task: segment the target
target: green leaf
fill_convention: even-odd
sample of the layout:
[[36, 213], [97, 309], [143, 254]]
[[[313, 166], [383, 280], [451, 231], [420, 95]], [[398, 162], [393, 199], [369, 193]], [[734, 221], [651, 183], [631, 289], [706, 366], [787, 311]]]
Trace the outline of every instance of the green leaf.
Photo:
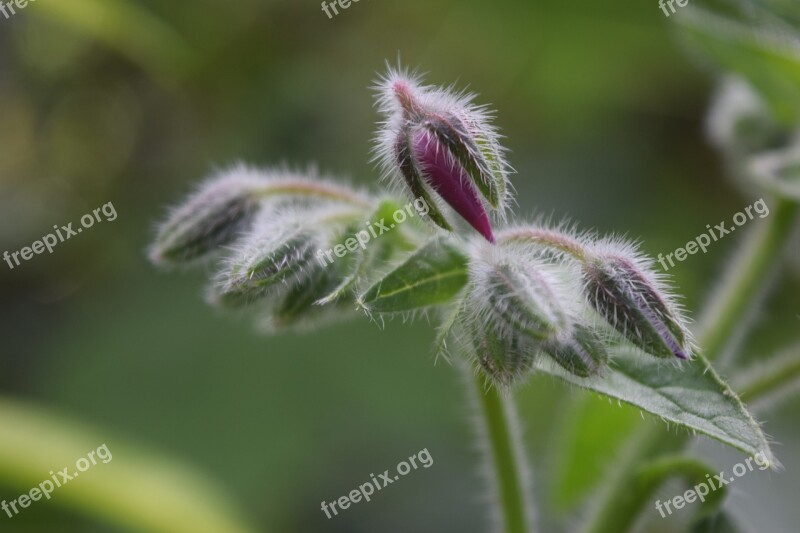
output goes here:
[[632, 405], [685, 429], [707, 435], [751, 455], [762, 451], [771, 464], [775, 462], [766, 438], [759, 426], [733, 391], [716, 373], [702, 356], [678, 366], [643, 356], [639, 350], [625, 346], [618, 346], [611, 349], [612, 361], [606, 372], [598, 376], [580, 378], [542, 357], [536, 364], [539, 369], [570, 383], [599, 393]]
[[[695, 487], [700, 484], [706, 484], [706, 488], [710, 488], [706, 482], [718, 472], [698, 459], [689, 456], [675, 455], [673, 456], [664, 456], [645, 464], [638, 469], [635, 482], [637, 495], [643, 503], [651, 498], [658, 488], [669, 478], [678, 476], [682, 477], [689, 487]], [[713, 490], [709, 490], [695, 511], [692, 522], [702, 522], [709, 517], [717, 515], [723, 504], [727, 495], [727, 489], [724, 485]]]
[[445, 309], [442, 319], [435, 338], [433, 352], [435, 357], [443, 356], [448, 361], [448, 353], [447, 340], [456, 325], [463, 306], [463, 298], [453, 302], [449, 308]]
[[689, 46], [700, 51], [721, 70], [736, 73], [745, 78], [763, 95], [777, 120], [785, 124], [794, 124], [800, 115], [800, 50], [796, 44], [800, 34], [800, 15], [796, 7], [788, 8], [789, 4], [771, 0], [742, 0], [738, 2], [710, 2], [708, 7], [689, 6], [682, 8], [676, 19]]
[[638, 409], [622, 404], [597, 401], [591, 393], [571, 395], [569, 402], [560, 413], [562, 422], [557, 428], [551, 445], [554, 454], [553, 479], [549, 495], [552, 505], [558, 512], [566, 512], [576, 507], [600, 482], [631, 431], [641, 421]]
[[410, 311], [434, 305], [448, 303], [466, 284], [468, 277], [465, 256], [453, 246], [437, 239], [428, 243], [416, 251], [403, 263], [374, 284], [359, 299], [359, 305], [370, 312], [387, 313]]
[[66, 483], [70, 485], [53, 489], [51, 503], [76, 510], [127, 530], [185, 533], [200, 531], [213, 531], [223, 533], [248, 533], [256, 530], [239, 519], [234, 505], [208, 478], [183, 464], [141, 450], [99, 429], [86, 427], [68, 420], [62, 415], [14, 400], [0, 399], [0, 479], [21, 492], [28, 492], [50, 477], [49, 472], [69, 468], [69, 473], [76, 471], [76, 463], [105, 444], [110, 456], [106, 463], [99, 461]]

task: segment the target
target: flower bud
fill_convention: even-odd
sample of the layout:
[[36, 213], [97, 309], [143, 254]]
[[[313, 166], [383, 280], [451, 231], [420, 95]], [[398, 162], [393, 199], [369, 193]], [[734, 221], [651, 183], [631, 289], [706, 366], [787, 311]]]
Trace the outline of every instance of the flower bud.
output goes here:
[[426, 183], [475, 229], [490, 242], [494, 242], [494, 238], [491, 225], [485, 208], [473, 183], [470, 179], [464, 167], [453, 157], [433, 134], [424, 130], [413, 132], [411, 142], [413, 158], [418, 164], [418, 172]]
[[434, 192], [488, 241], [495, 242], [488, 212], [495, 211], [501, 214], [509, 200], [508, 167], [495, 129], [489, 122], [489, 115], [482, 107], [474, 106], [471, 95], [455, 95], [447, 91], [419, 85], [417, 80], [392, 70], [379, 84], [379, 106], [387, 118], [378, 136], [377, 153], [388, 176], [400, 176], [415, 198], [423, 197], [431, 207], [429, 218], [442, 228], [450, 230], [451, 226], [434, 202], [430, 201], [430, 193]]
[[284, 330], [289, 329], [300, 330], [326, 323], [351, 317], [356, 314], [354, 305], [346, 298], [337, 298], [323, 305], [319, 304], [320, 299], [328, 294], [337, 287], [341, 280], [336, 269], [332, 266], [328, 268], [319, 268], [314, 270], [308, 279], [291, 287], [278, 305], [268, 311], [267, 315], [261, 325], [263, 330], [268, 331]]
[[519, 337], [500, 337], [491, 327], [482, 331], [476, 330], [471, 331], [472, 343], [472, 348], [477, 361], [481, 368], [492, 381], [505, 386], [510, 385], [529, 371], [533, 364], [536, 354], [535, 349], [524, 344]]
[[533, 268], [518, 269], [506, 264], [498, 264], [474, 282], [481, 287], [479, 291], [487, 306], [487, 315], [500, 332], [523, 335], [533, 341], [547, 340], [567, 326], [566, 318], [557, 300], [555, 293], [545, 275]]
[[251, 238], [233, 258], [227, 268], [218, 276], [219, 282], [210, 298], [213, 303], [228, 307], [235, 307], [249, 303], [269, 295], [281, 294], [286, 290], [307, 280], [315, 270], [321, 268], [315, 257], [315, 252], [319, 247], [318, 239], [311, 233], [302, 229], [298, 229], [288, 234], [276, 233], [276, 238], [267, 238], [257, 235]]
[[460, 321], [462, 327], [470, 336], [474, 356], [486, 373], [497, 383], [509, 384], [531, 367], [541, 350], [569, 330], [569, 320], [558, 290], [558, 284], [548, 264], [526, 261], [512, 261], [512, 257], [490, 250], [488, 255], [474, 254], [470, 265], [470, 280]]
[[608, 355], [603, 342], [596, 332], [585, 326], [577, 324], [569, 337], [565, 340], [553, 340], [544, 349], [545, 353], [566, 370], [580, 377], [587, 377], [597, 374], [601, 371], [608, 359]]
[[203, 184], [184, 204], [172, 212], [166, 221], [159, 229], [156, 239], [150, 249], [149, 256], [152, 262], [163, 265], [183, 263], [204, 257], [236, 239], [249, 228], [259, 205], [259, 193], [268, 181], [256, 173], [242, 168], [236, 168]]
[[617, 252], [594, 254], [587, 259], [583, 266], [583, 277], [586, 297], [593, 308], [611, 325], [637, 347], [652, 355], [665, 358], [674, 356], [684, 360], [691, 356], [691, 338], [679, 309], [662, 285], [640, 257], [624, 247], [618, 247]]

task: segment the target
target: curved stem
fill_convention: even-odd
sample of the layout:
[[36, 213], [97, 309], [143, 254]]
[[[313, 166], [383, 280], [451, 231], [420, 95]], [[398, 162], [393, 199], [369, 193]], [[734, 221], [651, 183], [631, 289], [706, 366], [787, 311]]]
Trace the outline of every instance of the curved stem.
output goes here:
[[[798, 217], [798, 206], [785, 200], [779, 200], [763, 226], [751, 232], [734, 259], [716, 294], [704, 315], [699, 340], [703, 351], [702, 360], [718, 357], [726, 348], [732, 336], [743, 334], [752, 305], [752, 300], [763, 294], [771, 273], [780, 256]], [[641, 426], [631, 438], [630, 443], [616, 469], [617, 474], [607, 485], [583, 530], [590, 533], [623, 532], [629, 530], [642, 506], [630, 496], [638, 465], [662, 454], [678, 452], [686, 446], [692, 436], [687, 433], [665, 433], [662, 428], [655, 425]]]
[[495, 483], [502, 524], [501, 532], [510, 533], [533, 533], [532, 521], [526, 501], [528, 497], [525, 480], [527, 473], [517, 428], [516, 413], [512, 398], [504, 394], [494, 387], [487, 388], [483, 376], [479, 374], [470, 376], [476, 393], [486, 435], [491, 468]]
[[336, 184], [299, 178], [297, 179], [282, 179], [273, 181], [266, 184], [260, 192], [262, 197], [285, 194], [286, 195], [311, 196], [343, 201], [363, 207], [368, 207], [371, 205], [368, 199], [352, 190]]
[[583, 245], [576, 239], [566, 234], [550, 229], [532, 227], [506, 230], [499, 233], [497, 238], [498, 242], [527, 242], [537, 244], [563, 253], [579, 261], [585, 261], [586, 257], [586, 251]]

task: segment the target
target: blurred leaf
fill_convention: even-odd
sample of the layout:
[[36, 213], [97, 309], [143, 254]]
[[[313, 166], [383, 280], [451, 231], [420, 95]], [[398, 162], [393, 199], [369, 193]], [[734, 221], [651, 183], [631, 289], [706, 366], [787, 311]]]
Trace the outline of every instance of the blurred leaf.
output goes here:
[[415, 252], [402, 264], [378, 281], [359, 298], [359, 304], [371, 312], [388, 313], [409, 311], [433, 305], [448, 303], [465, 285], [468, 278], [466, 264], [466, 259], [462, 253], [451, 245], [439, 240], [433, 240]]
[[762, 94], [772, 110], [776, 119], [785, 124], [794, 124], [800, 117], [800, 11], [796, 2], [789, 3], [778, 0], [741, 0], [734, 2], [709, 2], [708, 7], [700, 8], [695, 5], [682, 8], [676, 17], [688, 45], [700, 51], [723, 71], [736, 73], [746, 78]]
[[770, 462], [774, 462], [768, 442], [759, 425], [751, 416], [734, 392], [721, 379], [705, 360], [699, 357], [678, 367], [644, 356], [637, 349], [621, 346], [610, 351], [613, 361], [604, 375], [581, 378], [551, 363], [545, 357], [536, 363], [541, 370], [573, 384], [625, 402], [640, 408], [680, 427], [707, 435], [751, 455], [762, 451]]
[[[223, 533], [242, 533], [255, 531], [237, 518], [227, 498], [204, 477], [188, 468], [175, 462], [136, 450], [120, 440], [101, 435], [99, 430], [83, 427], [42, 409], [7, 399], [0, 400], [0, 476], [21, 491], [28, 492], [52, 476], [50, 472], [62, 471], [66, 466], [73, 473], [76, 461], [105, 444], [110, 452], [111, 460], [106, 463], [98, 462], [83, 473], [54, 490], [50, 496], [53, 503], [72, 507], [119, 526], [138, 530], [171, 533], [194, 533], [198, 531], [213, 531]], [[48, 505], [43, 498], [37, 505]]]
[[661, 484], [671, 477], [681, 476], [691, 488], [703, 483], [708, 490], [701, 505], [693, 517], [693, 521], [703, 522], [708, 517], [716, 515], [724, 502], [727, 492], [727, 488], [722, 486], [712, 491], [708, 484], [708, 480], [718, 472], [699, 460], [692, 457], [677, 455], [679, 456], [663, 456], [648, 463], [639, 468], [637, 473], [635, 490], [639, 499], [643, 503], [648, 500]]
[[630, 431], [640, 419], [639, 412], [632, 407], [597, 401], [590, 394], [580, 394], [573, 397], [560, 417], [564, 422], [555, 437], [553, 447], [556, 453], [552, 487], [550, 494], [551, 500], [556, 509], [563, 511], [573, 508], [598, 485], [624, 440], [628, 438]]
[[48, 17], [98, 39], [139, 65], [161, 81], [170, 84], [186, 75], [194, 66], [194, 54], [186, 42], [174, 29], [151, 13], [139, 3], [128, 0], [70, 0], [70, 2], [38, 2], [31, 12], [39, 15]]

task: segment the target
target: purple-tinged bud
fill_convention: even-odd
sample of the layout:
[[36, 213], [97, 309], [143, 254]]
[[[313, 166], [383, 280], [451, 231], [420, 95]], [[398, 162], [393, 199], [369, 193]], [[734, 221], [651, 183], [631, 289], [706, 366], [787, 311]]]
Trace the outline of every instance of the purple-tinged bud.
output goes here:
[[423, 130], [414, 132], [412, 142], [414, 160], [418, 161], [423, 179], [460, 215], [474, 228], [490, 242], [495, 241], [491, 225], [485, 208], [479, 197], [476, 189], [463, 166], [450, 155], [445, 147], [429, 132]]
[[605, 251], [590, 255], [583, 266], [583, 278], [586, 297], [593, 308], [611, 325], [632, 343], [649, 354], [662, 358], [675, 357], [686, 359], [691, 358], [692, 340], [680, 310], [656, 275], [644, 260], [629, 247], [610, 244], [618, 249], [610, 252]]
[[504, 203], [507, 192], [507, 180], [506, 171], [502, 166], [502, 149], [484, 134], [481, 128], [466, 115], [463, 120], [453, 113], [443, 115], [429, 114], [421, 125], [436, 137], [458, 162], [493, 208], [498, 208]]
[[422, 199], [429, 207], [428, 217], [436, 224], [445, 230], [452, 231], [452, 228], [439, 209], [436, 203], [431, 197], [425, 184], [418, 168], [412, 156], [412, 150], [410, 145], [408, 132], [403, 131], [399, 134], [395, 144], [394, 154], [399, 169], [409, 190], [415, 199]]
[[431, 201], [430, 195], [435, 193], [488, 241], [495, 242], [488, 213], [495, 212], [501, 217], [510, 197], [508, 178], [509, 168], [496, 130], [490, 123], [490, 114], [482, 107], [473, 105], [471, 95], [455, 95], [448, 91], [420, 85], [418, 81], [398, 72], [391, 71], [379, 84], [379, 107], [387, 118], [378, 134], [376, 152], [388, 177], [402, 177], [409, 191], [417, 198], [423, 198], [430, 206], [429, 219], [448, 231], [451, 227], [436, 202]]

